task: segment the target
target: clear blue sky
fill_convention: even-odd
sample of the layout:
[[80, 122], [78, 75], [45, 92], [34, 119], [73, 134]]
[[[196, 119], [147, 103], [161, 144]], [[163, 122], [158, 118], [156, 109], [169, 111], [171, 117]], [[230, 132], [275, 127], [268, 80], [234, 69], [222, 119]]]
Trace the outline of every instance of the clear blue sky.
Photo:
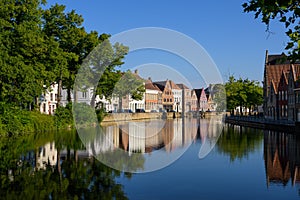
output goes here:
[[[253, 13], [243, 13], [242, 4], [247, 0], [214, 1], [192, 0], [188, 1], [146, 0], [143, 1], [139, 0], [121, 1], [111, 0], [107, 1], [93, 0], [88, 1], [80, 0], [73, 1], [53, 0], [48, 0], [48, 6], [57, 3], [66, 5], [68, 10], [74, 9], [77, 13], [82, 15], [85, 20], [84, 25], [88, 31], [95, 30], [101, 33], [108, 33], [112, 35], [134, 28], [147, 27], [161, 27], [171, 29], [183, 33], [197, 41], [207, 51], [218, 67], [223, 78], [226, 80], [229, 74], [233, 74], [238, 77], [261, 81], [263, 76], [263, 69], [265, 50], [268, 49], [270, 54], [275, 54], [283, 52], [287, 39], [283, 25], [275, 22], [271, 23], [270, 29], [272, 34], [265, 33], [267, 27], [258, 20], [254, 19]], [[142, 62], [151, 62], [152, 55], [147, 58], [136, 53], [127, 57], [125, 67], [144, 64]], [[195, 83], [199, 80], [190, 80]], [[160, 62], [154, 59], [153, 62]], [[196, 88], [201, 86], [196, 84]]]

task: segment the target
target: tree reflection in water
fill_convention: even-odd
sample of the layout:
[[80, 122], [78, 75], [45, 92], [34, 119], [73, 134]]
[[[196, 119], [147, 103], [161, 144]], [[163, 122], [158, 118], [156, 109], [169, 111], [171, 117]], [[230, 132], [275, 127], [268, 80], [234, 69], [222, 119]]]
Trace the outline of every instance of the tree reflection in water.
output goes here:
[[[1, 149], [0, 156], [1, 162], [0, 166], [1, 184], [0, 194], [1, 198], [8, 199], [102, 199], [127, 199], [121, 184], [116, 183], [115, 178], [121, 176], [121, 172], [112, 169], [106, 166], [87, 154], [82, 153], [86, 151], [76, 133], [72, 132], [66, 132], [68, 133], [48, 134], [41, 136], [29, 136], [17, 138], [2, 138], [0, 149]], [[51, 143], [43, 143], [50, 139]], [[130, 177], [130, 174], [125, 174], [125, 176]]]

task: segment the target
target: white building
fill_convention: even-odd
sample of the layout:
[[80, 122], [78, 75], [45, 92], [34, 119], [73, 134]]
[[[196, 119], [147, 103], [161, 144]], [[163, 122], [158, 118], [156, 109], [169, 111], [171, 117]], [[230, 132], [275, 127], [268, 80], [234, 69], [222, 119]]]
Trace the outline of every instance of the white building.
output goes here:
[[55, 113], [54, 112], [57, 106], [58, 88], [58, 84], [54, 83], [44, 92], [44, 93], [40, 98], [40, 112], [42, 113], [51, 115]]
[[182, 112], [182, 103], [183, 105], [182, 96], [182, 89], [176, 85], [173, 81], [170, 80], [171, 89], [174, 97], [173, 111], [174, 110], [178, 112]]

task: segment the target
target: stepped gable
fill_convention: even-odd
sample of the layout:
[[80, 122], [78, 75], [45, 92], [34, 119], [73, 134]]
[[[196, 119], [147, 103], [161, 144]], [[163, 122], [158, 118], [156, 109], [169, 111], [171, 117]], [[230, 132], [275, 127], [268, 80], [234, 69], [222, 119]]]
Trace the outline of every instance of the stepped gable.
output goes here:
[[170, 82], [171, 89], [175, 89], [180, 90], [181, 88], [176, 85], [178, 84], [175, 84], [172, 80], [168, 81]]

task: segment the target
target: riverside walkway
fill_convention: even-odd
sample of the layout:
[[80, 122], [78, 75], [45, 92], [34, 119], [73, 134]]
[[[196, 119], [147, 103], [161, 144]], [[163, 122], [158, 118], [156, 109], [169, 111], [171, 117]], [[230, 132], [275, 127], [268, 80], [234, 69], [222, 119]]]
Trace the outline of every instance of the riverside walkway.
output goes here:
[[292, 132], [300, 132], [299, 127], [299, 125], [293, 121], [285, 120], [280, 120], [266, 119], [262, 117], [250, 116], [226, 116], [225, 121], [226, 123], [234, 125], [238, 125], [243, 126], [256, 128], [263, 129]]

